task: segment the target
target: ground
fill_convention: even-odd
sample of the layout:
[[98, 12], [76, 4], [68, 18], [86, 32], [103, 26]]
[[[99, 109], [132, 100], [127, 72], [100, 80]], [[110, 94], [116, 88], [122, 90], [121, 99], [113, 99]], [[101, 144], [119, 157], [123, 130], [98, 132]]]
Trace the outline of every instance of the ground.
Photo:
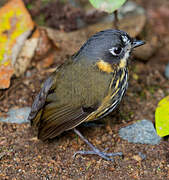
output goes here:
[[[31, 129], [29, 124], [14, 124], [0, 123], [0, 179], [91, 179], [128, 179], [161, 180], [165, 180], [169, 179], [169, 138], [164, 138], [159, 145], [151, 145], [133, 144], [121, 139], [118, 135], [118, 130], [123, 127], [142, 119], [148, 119], [154, 122], [154, 117], [155, 109], [160, 99], [169, 94], [169, 82], [164, 76], [165, 67], [169, 60], [169, 30], [168, 32], [169, 24], [168, 20], [169, 16], [169, 4], [167, 0], [160, 1], [156, 0], [147, 1], [145, 0], [137, 0], [146, 10], [149, 24], [151, 24], [153, 34], [158, 37], [159, 48], [153, 56], [146, 61], [141, 61], [138, 59], [131, 61], [130, 70], [130, 76], [129, 87], [125, 97], [118, 110], [109, 117], [108, 123], [101, 127], [92, 127], [88, 128], [84, 127], [79, 128], [85, 137], [96, 146], [102, 150], [109, 147], [108, 152], [123, 152], [124, 157], [116, 157], [114, 163], [106, 161], [94, 155], [86, 156], [77, 155], [75, 159], [72, 157], [75, 151], [82, 150], [88, 150], [88, 146], [83, 142], [71, 131], [65, 133], [50, 142], [42, 142], [37, 139], [33, 130]], [[3, 114], [11, 107], [18, 107], [31, 106], [33, 99], [39, 90], [42, 82], [50, 72], [32, 67], [21, 77], [12, 79], [11, 87], [7, 90], [0, 90], [0, 113]], [[69, 31], [77, 29], [75, 25], [72, 30], [72, 21], [64, 21], [62, 26], [56, 26], [58, 23], [52, 25], [52, 19], [50, 26], [60, 29], [66, 26], [65, 30]], [[37, 3], [31, 11], [33, 17], [36, 15], [39, 4]], [[147, 156], [145, 159], [141, 159], [139, 152]], [[27, 4], [32, 1], [24, 0]], [[72, 17], [77, 19], [77, 16]]]

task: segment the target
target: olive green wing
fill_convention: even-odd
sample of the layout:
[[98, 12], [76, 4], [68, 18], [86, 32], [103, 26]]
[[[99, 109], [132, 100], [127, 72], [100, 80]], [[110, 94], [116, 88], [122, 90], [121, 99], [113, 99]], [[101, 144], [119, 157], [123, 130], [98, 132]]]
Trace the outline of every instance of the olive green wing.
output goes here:
[[47, 105], [45, 105], [44, 110], [41, 117], [41, 122], [38, 131], [38, 138], [42, 140], [51, 139], [57, 136], [63, 132], [73, 128], [80, 124], [83, 120], [84, 121], [88, 114], [89, 113], [84, 112], [82, 107], [80, 108], [76, 108], [76, 109], [70, 106], [57, 107], [57, 104], [54, 102]]
[[56, 79], [57, 74], [55, 73], [45, 81], [44, 85], [35, 99], [34, 103], [33, 103], [31, 111], [29, 115], [28, 120], [30, 120], [32, 126], [38, 129], [38, 138], [42, 140], [52, 139], [53, 138], [60, 134], [64, 131], [71, 129], [75, 127], [85, 120], [89, 113], [84, 111], [82, 107], [79, 107], [67, 104], [60, 106], [57, 101], [57, 96], [61, 97], [55, 92], [57, 84], [57, 77]]

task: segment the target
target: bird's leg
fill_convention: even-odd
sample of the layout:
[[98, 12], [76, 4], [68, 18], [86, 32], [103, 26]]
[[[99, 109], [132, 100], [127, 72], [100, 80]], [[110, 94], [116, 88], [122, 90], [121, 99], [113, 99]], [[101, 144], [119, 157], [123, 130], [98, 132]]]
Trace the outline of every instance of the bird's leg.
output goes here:
[[104, 159], [108, 160], [109, 161], [113, 161], [113, 159], [108, 157], [113, 156], [111, 157], [116, 156], [122, 156], [122, 152], [112, 153], [106, 153], [105, 151], [103, 152], [98, 149], [91, 144], [78, 130], [74, 128], [74, 132], [92, 149], [93, 150], [89, 151], [78, 151], [72, 156], [74, 157], [78, 154], [85, 154], [83, 155], [91, 154], [95, 154], [103, 158]]

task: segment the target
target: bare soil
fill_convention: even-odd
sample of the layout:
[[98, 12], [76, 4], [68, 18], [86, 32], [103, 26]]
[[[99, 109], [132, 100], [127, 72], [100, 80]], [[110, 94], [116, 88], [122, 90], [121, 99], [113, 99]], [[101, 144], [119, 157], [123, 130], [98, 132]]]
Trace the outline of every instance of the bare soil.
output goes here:
[[[165, 180], [169, 179], [169, 138], [164, 138], [159, 145], [153, 145], [133, 144], [121, 139], [118, 135], [118, 130], [123, 127], [142, 119], [148, 119], [154, 122], [154, 115], [157, 104], [161, 99], [169, 94], [169, 81], [164, 76], [165, 67], [169, 60], [169, 4], [167, 0], [148, 0], [137, 0], [146, 10], [148, 21], [152, 28], [152, 33], [158, 37], [159, 49], [148, 61], [144, 62], [137, 59], [132, 59], [130, 67], [130, 78], [128, 91], [118, 110], [110, 116], [104, 126], [100, 127], [92, 127], [88, 128], [82, 127], [79, 128], [85, 137], [96, 146], [102, 150], [109, 147], [108, 152], [123, 152], [124, 157], [115, 157], [114, 163], [106, 161], [94, 155], [86, 156], [78, 155], [74, 160], [72, 156], [76, 150], [88, 150], [89, 147], [76, 136], [72, 131], [66, 132], [50, 142], [42, 142], [37, 139], [29, 124], [21, 124], [0, 123], [0, 179], [34, 179], [32, 180], [41, 179], [45, 180], [60, 179], [124, 179]], [[10, 88], [6, 90], [0, 90], [0, 115], [4, 115], [11, 107], [20, 107], [31, 106], [34, 98], [40, 88], [43, 81], [50, 73], [46, 70], [39, 69], [33, 66], [20, 78], [13, 78]], [[47, 25], [59, 29], [70, 31], [78, 28], [73, 20], [78, 18], [78, 14], [85, 17], [85, 13], [80, 9], [67, 5], [60, 5], [62, 12], [52, 10], [55, 9], [47, 4], [41, 8], [41, 1], [39, 0], [32, 7], [31, 12], [33, 19], [37, 15], [43, 13], [47, 19]], [[64, 10], [65, 6], [69, 7], [71, 15], [72, 8], [74, 14], [67, 19], [68, 9]], [[53, 23], [51, 12], [54, 12], [57, 20]], [[140, 159], [139, 152], [147, 156], [145, 159]], [[27, 6], [32, 0], [24, 0]]]

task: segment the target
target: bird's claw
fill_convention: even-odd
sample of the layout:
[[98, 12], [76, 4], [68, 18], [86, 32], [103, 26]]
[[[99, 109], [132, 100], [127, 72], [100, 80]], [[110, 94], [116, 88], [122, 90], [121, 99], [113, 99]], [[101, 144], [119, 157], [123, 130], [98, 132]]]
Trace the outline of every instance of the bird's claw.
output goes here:
[[84, 137], [78, 130], [74, 128], [74, 132], [85, 142], [86, 142], [86, 144], [93, 150], [89, 151], [78, 151], [74, 153], [73, 158], [75, 158], [77, 154], [89, 155], [87, 154], [94, 155], [92, 154], [97, 155], [101, 157], [106, 160], [114, 162], [112, 161], [115, 161], [111, 158], [108, 157], [121, 156], [122, 156], [122, 152], [112, 153], [108, 153], [104, 152], [108, 150], [108, 148], [107, 148], [102, 152], [94, 146], [85, 138]]
[[111, 158], [108, 157], [121, 156], [123, 155], [122, 152], [112, 153], [106, 153], [105, 151], [109, 150], [108, 149], [107, 147], [103, 152], [99, 151], [101, 150], [95, 149], [92, 151], [78, 151], [74, 153], [73, 158], [75, 158], [77, 154], [88, 155], [94, 155], [92, 154], [97, 155], [103, 158], [104, 159], [108, 160], [109, 161], [113, 161], [111, 162], [115, 161]]

